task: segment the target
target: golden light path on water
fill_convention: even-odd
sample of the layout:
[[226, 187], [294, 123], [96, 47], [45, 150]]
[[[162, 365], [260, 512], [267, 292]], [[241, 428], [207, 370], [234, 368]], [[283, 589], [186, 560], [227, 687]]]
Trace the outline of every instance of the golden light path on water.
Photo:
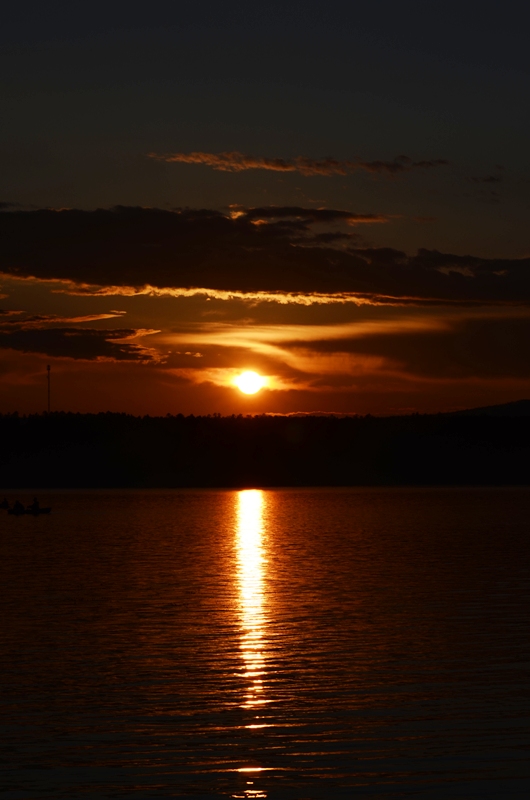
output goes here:
[[[247, 683], [243, 706], [247, 710], [258, 710], [269, 701], [263, 694], [263, 677], [265, 673], [265, 629], [266, 625], [264, 609], [265, 600], [264, 589], [264, 575], [266, 567], [263, 538], [264, 530], [263, 512], [264, 508], [264, 493], [259, 490], [245, 490], [238, 493], [237, 524], [236, 539], [237, 549], [240, 622], [240, 645], [244, 667], [243, 674]], [[233, 797], [266, 798], [266, 793], [256, 788], [248, 788]], [[263, 767], [246, 766], [239, 769], [239, 773], [247, 773], [249, 778], [255, 773], [264, 771]], [[245, 726], [249, 728], [263, 728], [258, 714], [255, 722]], [[254, 782], [248, 779], [247, 786], [254, 787]]]

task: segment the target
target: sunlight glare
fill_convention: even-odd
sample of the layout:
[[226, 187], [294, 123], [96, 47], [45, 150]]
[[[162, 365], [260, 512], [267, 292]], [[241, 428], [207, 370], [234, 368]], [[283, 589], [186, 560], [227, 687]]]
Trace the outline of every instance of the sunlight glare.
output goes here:
[[267, 382], [265, 378], [253, 371], [246, 371], [238, 375], [234, 380], [234, 384], [238, 387], [240, 391], [246, 394], [255, 394], [266, 385]]

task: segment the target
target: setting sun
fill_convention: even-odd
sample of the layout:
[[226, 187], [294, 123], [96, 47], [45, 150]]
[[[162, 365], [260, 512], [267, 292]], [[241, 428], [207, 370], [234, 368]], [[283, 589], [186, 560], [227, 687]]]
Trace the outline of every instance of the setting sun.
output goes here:
[[239, 389], [241, 391], [246, 394], [255, 394], [266, 385], [266, 379], [252, 371], [247, 371], [235, 377], [234, 383]]

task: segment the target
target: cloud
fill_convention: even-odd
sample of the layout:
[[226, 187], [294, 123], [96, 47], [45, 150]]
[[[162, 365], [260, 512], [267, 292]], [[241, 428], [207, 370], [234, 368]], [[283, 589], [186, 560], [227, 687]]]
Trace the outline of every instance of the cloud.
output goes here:
[[[431, 317], [369, 320], [360, 323], [349, 323], [325, 325], [283, 324], [256, 324], [250, 325], [215, 323], [205, 323], [192, 326], [185, 331], [161, 334], [155, 338], [155, 344], [177, 349], [168, 359], [168, 365], [178, 367], [179, 373], [198, 381], [208, 380], [223, 384], [230, 382], [238, 365], [259, 370], [262, 374], [271, 376], [269, 387], [273, 389], [286, 388], [302, 385], [309, 387], [320, 377], [345, 370], [345, 358], [334, 359], [331, 354], [343, 352], [343, 343], [369, 336], [390, 337], [402, 331], [419, 333], [444, 327], [445, 323]], [[374, 369], [374, 364], [379, 366], [385, 359], [383, 354], [366, 354], [360, 353], [348, 361], [348, 367], [358, 375], [360, 369]], [[184, 348], [198, 348], [203, 355], [203, 362], [194, 364], [186, 363], [181, 354]], [[318, 346], [324, 342], [329, 346], [329, 351], [323, 358]]]
[[3, 328], [7, 329], [15, 327], [21, 330], [26, 330], [34, 328], [42, 329], [49, 325], [68, 325], [112, 319], [121, 317], [125, 312], [115, 312], [69, 317], [63, 317], [59, 315], [51, 314], [29, 315], [22, 311], [18, 311], [4, 312], [0, 311], [0, 317], [4, 315], [9, 317], [9, 319], [0, 320], [0, 330]]
[[[360, 328], [357, 336], [327, 337], [311, 341], [286, 339], [280, 346], [299, 354], [310, 364], [312, 359], [347, 356], [357, 359], [362, 357], [379, 358], [384, 367], [411, 377], [427, 380], [449, 380], [505, 378], [530, 379], [530, 318], [500, 315], [438, 319], [436, 324], [413, 327], [407, 325], [376, 329]], [[351, 370], [350, 374], [353, 381], [355, 371]]]
[[[302, 304], [338, 302], [407, 304], [452, 303], [485, 303], [530, 304], [530, 259], [493, 259], [421, 249], [414, 256], [393, 248], [361, 247], [353, 240], [315, 240], [315, 226], [346, 227], [362, 218], [383, 218], [373, 214], [364, 215], [347, 211], [286, 207], [234, 208], [227, 214], [208, 209], [186, 209], [167, 211], [154, 208], [117, 208], [112, 209], [15, 211], [0, 215], [0, 270], [4, 275], [21, 279], [57, 282], [56, 289], [73, 293], [119, 295], [152, 294], [187, 296], [201, 294], [222, 299], [239, 297], [253, 301], [261, 300]], [[255, 224], [258, 219], [265, 219], [265, 224]]]
[[321, 208], [307, 208], [296, 206], [282, 207], [278, 206], [252, 207], [246, 208], [242, 206], [232, 205], [230, 214], [232, 218], [240, 218], [255, 222], [264, 222], [289, 219], [298, 221], [302, 223], [302, 230], [306, 230], [310, 224], [327, 224], [343, 222], [350, 226], [362, 224], [379, 224], [388, 222], [391, 218], [387, 215], [369, 213], [365, 214], [333, 209]]
[[84, 328], [22, 328], [12, 331], [0, 330], [0, 348], [16, 350], [26, 353], [41, 353], [50, 356], [85, 360], [112, 361], [159, 362], [160, 358], [157, 351], [138, 344], [134, 340], [158, 331], [124, 329], [104, 330]]
[[[208, 323], [198, 324], [180, 332], [159, 334], [154, 343], [175, 348], [167, 359], [167, 368], [189, 381], [227, 386], [241, 367], [255, 369], [267, 377], [269, 390], [347, 391], [359, 388], [369, 382], [401, 389], [414, 386], [481, 381], [513, 382], [530, 380], [530, 321], [521, 310], [501, 309], [487, 312], [473, 310], [433, 314], [421, 311], [406, 316], [402, 314], [338, 324], [314, 324], [252, 325]], [[183, 351], [193, 352], [197, 347], [203, 356], [200, 361], [187, 357]]]
[[[0, 317], [4, 317], [6, 318], [16, 316], [18, 316], [24, 313], [23, 311], [12, 310], [8, 310], [0, 309]], [[1, 320], [0, 318], [0, 324], [5, 324], [5, 320]]]
[[296, 172], [305, 176], [319, 176], [346, 175], [360, 170], [393, 176], [416, 169], [428, 169], [449, 164], [447, 160], [438, 158], [436, 159], [415, 161], [405, 155], [398, 156], [391, 161], [383, 160], [366, 161], [360, 160], [341, 160], [330, 157], [316, 159], [300, 156], [289, 159], [245, 155], [237, 151], [216, 153], [195, 151], [188, 153], [177, 152], [163, 154], [149, 153], [147, 157], [168, 163], [181, 163], [201, 165], [210, 167], [217, 171], [236, 172], [251, 170], [264, 170], [283, 173]]
[[494, 184], [502, 182], [503, 179], [502, 176], [496, 175], [490, 175], [486, 176], [474, 176], [470, 178], [471, 181], [477, 183]]

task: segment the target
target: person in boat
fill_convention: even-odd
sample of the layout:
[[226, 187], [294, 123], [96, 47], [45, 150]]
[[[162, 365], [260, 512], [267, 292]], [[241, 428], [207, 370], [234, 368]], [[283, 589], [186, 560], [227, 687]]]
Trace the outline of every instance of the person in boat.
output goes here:
[[16, 514], [20, 514], [25, 512], [24, 506], [23, 506], [21, 502], [17, 500], [14, 504], [13, 508], [13, 512]]
[[0, 508], [3, 509], [9, 509], [9, 504], [6, 498], [4, 498], [2, 502], [0, 504]]
[[39, 500], [38, 502], [37, 498], [33, 498], [33, 501], [31, 505], [29, 505], [27, 510], [31, 512], [32, 513], [38, 513], [40, 509]]

